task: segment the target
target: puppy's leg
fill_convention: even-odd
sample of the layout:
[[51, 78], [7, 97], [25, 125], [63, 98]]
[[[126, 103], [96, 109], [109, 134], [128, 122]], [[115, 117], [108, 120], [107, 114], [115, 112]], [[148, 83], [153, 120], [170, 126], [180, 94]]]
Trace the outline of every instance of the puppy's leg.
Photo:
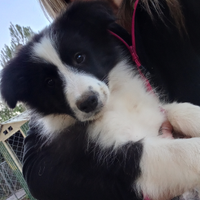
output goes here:
[[143, 143], [143, 152], [140, 165], [141, 169], [141, 175], [136, 182], [137, 187], [144, 195], [149, 197], [154, 200], [169, 199], [176, 196], [180, 195], [184, 192], [189, 190], [200, 184], [200, 138], [183, 139], [179, 139], [173, 140], [162, 138], [156, 137], [158, 138], [146, 138], [142, 141]]
[[200, 137], [200, 107], [198, 106], [193, 105], [189, 103], [171, 103], [173, 104], [168, 104], [163, 106], [166, 111], [166, 116], [169, 121], [173, 127], [176, 133], [177, 132], [182, 133], [185, 135], [193, 137]]

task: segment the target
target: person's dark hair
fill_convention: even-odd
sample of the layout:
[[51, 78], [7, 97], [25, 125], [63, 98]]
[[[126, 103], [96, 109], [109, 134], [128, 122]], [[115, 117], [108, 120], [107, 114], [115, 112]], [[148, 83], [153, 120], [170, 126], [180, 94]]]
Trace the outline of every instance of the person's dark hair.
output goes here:
[[[131, 30], [131, 24], [134, 7], [135, 0], [123, 0], [121, 7], [119, 10], [118, 15], [120, 25], [122, 25], [126, 30], [130, 32]], [[179, 0], [165, 0], [170, 12], [171, 16], [174, 20], [175, 22], [175, 24], [180, 32], [183, 30], [185, 30], [184, 17], [182, 13], [181, 6], [179, 2]], [[154, 17], [152, 13], [152, 7], [157, 12], [161, 19], [163, 19], [163, 14], [161, 8], [161, 1], [157, 0], [140, 0], [140, 3], [142, 3], [144, 8], [148, 13], [153, 21]]]

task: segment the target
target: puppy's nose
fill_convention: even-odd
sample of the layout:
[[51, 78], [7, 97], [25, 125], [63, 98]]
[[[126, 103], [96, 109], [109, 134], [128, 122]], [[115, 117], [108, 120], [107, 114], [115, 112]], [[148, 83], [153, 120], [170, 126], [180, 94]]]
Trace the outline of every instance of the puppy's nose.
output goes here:
[[82, 96], [76, 103], [77, 106], [79, 110], [81, 110], [83, 112], [88, 113], [93, 111], [97, 108], [98, 104], [98, 98], [96, 94], [94, 93], [90, 93], [92, 94], [82, 95]]

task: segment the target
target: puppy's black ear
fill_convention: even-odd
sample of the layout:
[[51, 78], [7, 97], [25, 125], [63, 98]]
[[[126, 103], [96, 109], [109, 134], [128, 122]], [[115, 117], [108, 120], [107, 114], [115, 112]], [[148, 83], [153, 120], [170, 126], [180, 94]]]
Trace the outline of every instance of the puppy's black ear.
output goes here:
[[103, 27], [104, 28], [108, 27], [109, 24], [113, 23], [116, 19], [112, 11], [112, 10], [108, 4], [108, 3], [101, 1], [92, 1], [84, 2], [86, 1], [82, 1], [78, 2], [75, 2], [71, 5], [66, 14], [66, 18], [76, 22], [78, 21], [82, 23], [86, 23], [88, 22], [94, 24], [92, 25], [100, 26], [99, 28]]
[[23, 75], [19, 74], [21, 73], [20, 67], [17, 67], [22, 63], [20, 63], [18, 58], [17, 57], [12, 60], [9, 63], [2, 71], [1, 74], [1, 83], [0, 87], [1, 95], [2, 98], [7, 104], [10, 108], [15, 108], [17, 102], [22, 100], [21, 95], [22, 97], [22, 92], [24, 96], [24, 92], [26, 89], [26, 84], [21, 84], [23, 81]]

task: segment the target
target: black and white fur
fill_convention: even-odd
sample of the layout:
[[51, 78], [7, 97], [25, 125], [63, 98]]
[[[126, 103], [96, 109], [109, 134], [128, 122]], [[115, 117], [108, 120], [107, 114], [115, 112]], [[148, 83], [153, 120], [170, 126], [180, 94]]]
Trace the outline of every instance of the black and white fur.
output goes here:
[[[108, 28], [115, 20], [110, 11], [102, 2], [75, 3], [60, 17], [47, 28], [33, 38], [3, 70], [1, 81], [1, 94], [6, 103], [13, 109], [19, 101], [25, 103], [33, 113], [35, 117], [35, 126], [40, 128], [41, 136], [50, 142], [59, 141], [64, 137], [69, 139], [69, 146], [82, 145], [85, 149], [85, 155], [89, 154], [90, 144], [95, 145], [93, 151], [98, 150], [95, 154], [97, 164], [101, 159], [105, 170], [109, 162], [104, 162], [108, 156], [104, 152], [114, 153], [115, 157], [125, 151], [122, 163], [115, 164], [114, 169], [127, 164], [122, 170], [124, 174], [130, 174], [131, 181], [126, 183], [132, 188], [138, 199], [142, 198], [140, 193], [155, 200], [168, 197], [174, 197], [200, 184], [200, 138], [197, 138], [200, 134], [200, 108], [188, 103], [182, 103], [162, 104], [153, 92], [147, 92], [143, 79], [139, 75], [126, 50], [121, 43], [108, 32]], [[175, 130], [196, 138], [175, 140], [159, 137], [159, 129], [167, 117]], [[76, 139], [72, 139], [66, 135], [81, 134], [75, 131], [77, 124], [84, 127], [85, 141], [76, 145]], [[69, 151], [67, 155], [72, 157], [76, 155]], [[165, 109], [165, 113], [161, 112], [161, 107]], [[94, 180], [94, 185], [99, 183]], [[88, 199], [81, 194], [83, 199]]]

